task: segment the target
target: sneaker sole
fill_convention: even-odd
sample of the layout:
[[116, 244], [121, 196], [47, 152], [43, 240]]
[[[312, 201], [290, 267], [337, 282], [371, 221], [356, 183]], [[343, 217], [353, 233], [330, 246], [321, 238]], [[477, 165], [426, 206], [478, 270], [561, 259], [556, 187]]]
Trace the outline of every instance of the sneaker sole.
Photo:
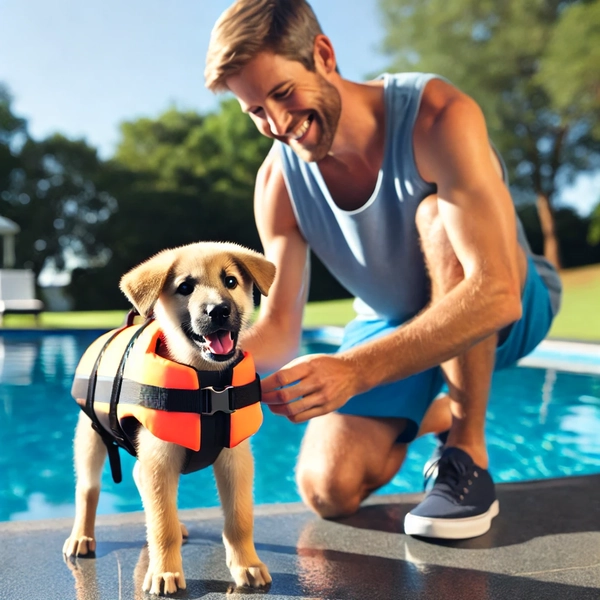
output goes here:
[[472, 517], [456, 519], [432, 518], [424, 517], [413, 515], [409, 512], [405, 517], [404, 526], [404, 530], [407, 535], [411, 535], [443, 539], [464, 539], [476, 537], [484, 534], [490, 529], [492, 520], [499, 512], [499, 501], [495, 500], [486, 513]]

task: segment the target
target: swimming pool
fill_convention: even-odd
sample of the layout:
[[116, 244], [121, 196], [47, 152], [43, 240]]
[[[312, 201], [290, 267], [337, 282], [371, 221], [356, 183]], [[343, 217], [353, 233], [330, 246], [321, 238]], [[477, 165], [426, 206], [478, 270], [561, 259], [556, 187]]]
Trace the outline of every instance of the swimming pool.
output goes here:
[[[71, 443], [79, 410], [70, 395], [72, 375], [83, 350], [102, 332], [98, 331], [59, 332], [3, 331], [0, 335], [0, 521], [74, 516], [74, 479]], [[536, 367], [517, 367], [495, 374], [489, 409], [487, 431], [492, 472], [496, 481], [512, 481], [600, 473], [600, 356], [583, 344], [570, 356], [550, 345], [523, 362]], [[295, 425], [265, 410], [265, 423], [252, 442], [256, 464], [255, 503], [290, 502], [299, 500], [294, 481], [294, 464], [305, 425]], [[104, 471], [99, 514], [135, 511], [143, 509], [130, 474], [134, 459], [122, 450], [123, 483], [113, 484], [108, 467]], [[420, 492], [422, 484], [421, 468], [435, 445], [430, 435], [412, 444], [406, 463], [390, 484], [381, 489], [379, 493]], [[180, 508], [193, 508], [219, 505], [211, 469], [181, 478], [179, 501]], [[335, 334], [329, 343], [323, 343], [323, 337], [307, 331], [305, 352], [332, 352], [335, 348]], [[549, 364], [553, 368], [539, 368]]]

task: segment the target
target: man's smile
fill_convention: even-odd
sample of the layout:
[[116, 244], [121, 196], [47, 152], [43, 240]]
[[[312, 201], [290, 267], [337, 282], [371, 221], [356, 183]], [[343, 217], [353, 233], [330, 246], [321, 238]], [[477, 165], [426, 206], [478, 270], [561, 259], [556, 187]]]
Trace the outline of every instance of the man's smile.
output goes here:
[[287, 136], [290, 140], [298, 142], [304, 141], [303, 140], [309, 130], [310, 126], [314, 119], [314, 115], [311, 114], [307, 119], [305, 119], [295, 131]]

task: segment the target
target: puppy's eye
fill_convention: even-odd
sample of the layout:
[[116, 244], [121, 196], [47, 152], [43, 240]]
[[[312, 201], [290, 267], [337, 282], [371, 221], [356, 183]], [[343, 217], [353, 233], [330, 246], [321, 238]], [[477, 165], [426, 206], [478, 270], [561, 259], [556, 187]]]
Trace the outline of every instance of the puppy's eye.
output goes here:
[[225, 276], [224, 281], [225, 286], [229, 289], [233, 289], [237, 287], [238, 283], [237, 279], [235, 277], [231, 276]]
[[180, 284], [177, 288], [176, 293], [185, 296], [189, 295], [193, 292], [194, 288], [194, 284], [188, 281], [184, 281], [184, 282]]

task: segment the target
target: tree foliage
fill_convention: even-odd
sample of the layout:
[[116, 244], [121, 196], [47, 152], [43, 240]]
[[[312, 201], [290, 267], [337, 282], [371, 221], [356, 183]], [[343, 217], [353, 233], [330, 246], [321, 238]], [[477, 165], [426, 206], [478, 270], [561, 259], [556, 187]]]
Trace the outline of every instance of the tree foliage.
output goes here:
[[75, 273], [70, 289], [79, 306], [92, 306], [106, 300], [87, 296], [87, 281], [95, 281], [110, 271], [111, 279], [106, 283], [118, 292], [110, 295], [113, 303], [121, 301], [117, 286], [120, 275], [136, 264], [163, 249], [203, 240], [227, 240], [260, 250], [260, 243], [253, 216], [253, 194], [255, 175], [270, 146], [270, 142], [259, 134], [234, 101], [222, 102], [219, 112], [202, 115], [191, 111], [181, 112], [173, 108], [154, 119], [146, 118], [121, 124], [121, 141], [113, 159], [105, 165], [103, 184], [118, 201], [118, 211], [100, 228], [99, 237], [112, 254], [106, 269], [80, 269]]
[[5, 191], [8, 187], [11, 172], [19, 165], [18, 151], [19, 147], [24, 140], [26, 135], [26, 123], [24, 119], [16, 116], [12, 110], [12, 99], [7, 88], [0, 83], [0, 191]]
[[595, 246], [600, 247], [600, 200], [590, 216], [591, 221], [590, 228], [588, 234], [588, 239], [589, 243]]
[[[154, 234], [159, 249], [179, 235], [181, 242], [216, 239], [233, 241], [257, 249], [260, 245], [253, 217], [253, 192], [256, 173], [270, 147], [271, 142], [259, 134], [253, 124], [240, 110], [237, 102], [227, 101], [222, 103], [219, 111], [205, 116], [190, 112], [184, 113], [171, 109], [155, 120], [143, 119], [122, 125], [122, 139], [112, 163], [113, 174], [118, 174], [119, 182], [115, 194], [119, 199], [119, 214], [116, 219], [127, 222], [125, 214], [137, 215], [137, 219], [148, 219], [151, 212], [158, 220]], [[119, 223], [112, 224], [120, 230]]]
[[69, 259], [90, 264], [103, 261], [103, 256], [106, 250], [98, 240], [95, 234], [101, 223], [107, 221], [116, 206], [114, 198], [98, 186], [101, 164], [96, 150], [81, 140], [70, 140], [58, 134], [40, 142], [28, 139], [19, 152], [17, 165], [11, 170], [8, 184], [2, 195], [4, 201], [0, 212], [20, 225], [21, 231], [16, 240], [17, 266], [31, 268], [38, 275], [45, 266], [53, 266], [59, 270], [64, 269]]
[[554, 105], [566, 118], [577, 119], [592, 119], [596, 137], [600, 136], [600, 2], [596, 0], [591, 2], [581, 2], [567, 6], [553, 29], [546, 51], [541, 61], [537, 79], [549, 93]]

